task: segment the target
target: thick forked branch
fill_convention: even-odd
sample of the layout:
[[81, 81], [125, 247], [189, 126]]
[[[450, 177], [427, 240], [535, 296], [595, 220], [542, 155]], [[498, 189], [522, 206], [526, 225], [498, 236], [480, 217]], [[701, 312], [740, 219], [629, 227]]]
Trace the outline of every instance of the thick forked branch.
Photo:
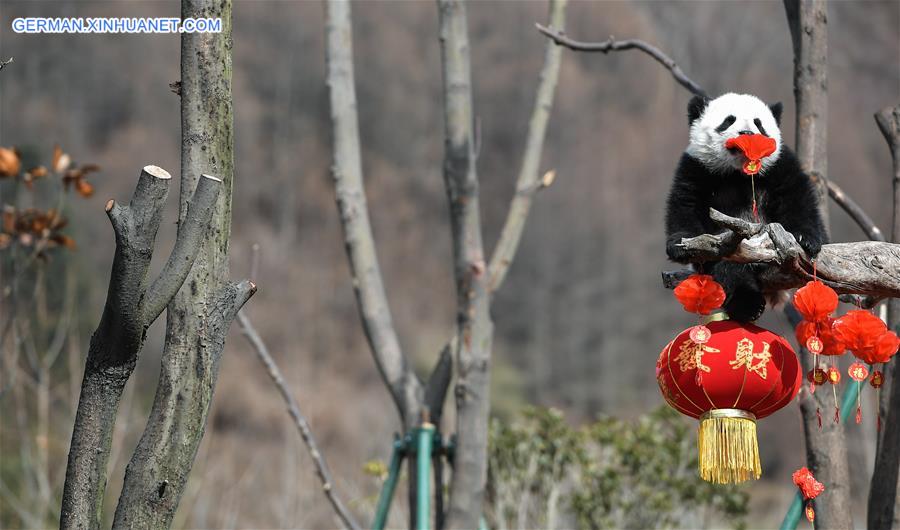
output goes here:
[[572, 39], [565, 35], [561, 30], [536, 24], [537, 29], [558, 44], [577, 51], [609, 53], [611, 51], [619, 51], [633, 49], [637, 49], [647, 54], [666, 68], [680, 85], [696, 95], [707, 96], [706, 91], [699, 85], [687, 76], [684, 73], [674, 60], [656, 47], [639, 39], [615, 40], [611, 35], [607, 41], [599, 42], [583, 42]]
[[[868, 500], [868, 515], [867, 524], [869, 528], [900, 528], [900, 457], [900, 382], [897, 369], [898, 363], [896, 357], [885, 367], [887, 388], [882, 391], [880, 408], [885, 417], [883, 432], [879, 440]], [[876, 121], [890, 148], [892, 160], [893, 208], [892, 239], [896, 242], [900, 241], [900, 105], [883, 109], [875, 114]], [[891, 299], [888, 306], [888, 325], [896, 332], [900, 326], [900, 299]]]
[[457, 410], [457, 440], [447, 525], [451, 528], [476, 528], [482, 510], [486, 476], [491, 346], [493, 327], [489, 313], [490, 305], [489, 277], [482, 244], [474, 138], [471, 75], [467, 24], [465, 4], [459, 0], [438, 0], [442, 66], [445, 133], [444, 179], [449, 203], [457, 297], [457, 344], [456, 355], [457, 379], [455, 391]]
[[[113, 528], [167, 528], [171, 525], [205, 430], [227, 332], [238, 311], [257, 289], [251, 281], [232, 282], [228, 280], [228, 244], [230, 235], [233, 174], [233, 118], [231, 90], [231, 0], [182, 0], [182, 18], [215, 18], [223, 21], [220, 33], [184, 33], [181, 44], [181, 159], [182, 166], [178, 237], [197, 241], [195, 250], [179, 246], [175, 256], [163, 267], [174, 276], [184, 276], [183, 256], [189, 253], [197, 256], [181, 288], [161, 279], [153, 284], [161, 292], [178, 290], [167, 307], [166, 340], [162, 356], [158, 386], [146, 427], [128, 465], [113, 523]], [[191, 218], [193, 207], [185, 201], [185, 190], [202, 190], [213, 182], [223, 191], [211, 203], [213, 212], [206, 237], [199, 237]], [[203, 171], [213, 171], [220, 179], [201, 177]], [[147, 311], [158, 311], [162, 300], [154, 300], [155, 305]]]
[[364, 191], [354, 84], [350, 4], [348, 0], [329, 0], [325, 3], [327, 20], [327, 83], [329, 91], [334, 144], [332, 171], [335, 183], [336, 198], [361, 321], [376, 363], [398, 409], [405, 429], [412, 428], [418, 422], [423, 393], [422, 383], [415, 374], [401, 348], [394, 326], [380, 270]]
[[[116, 413], [125, 385], [133, 370], [142, 346], [145, 331], [159, 315], [149, 315], [146, 309], [147, 289], [147, 274], [171, 176], [156, 165], [143, 168], [130, 204], [123, 206], [111, 200], [107, 204], [106, 210], [116, 236], [116, 246], [106, 303], [100, 323], [91, 340], [69, 453], [60, 519], [60, 528], [92, 529], [99, 527], [106, 480], [107, 466]], [[212, 206], [197, 195], [197, 205], [193, 208], [192, 221], [203, 231], [208, 224], [212, 211]], [[204, 192], [214, 198], [219, 192], [219, 186], [213, 185]], [[196, 254], [196, 246], [186, 265], [189, 269]], [[185, 246], [185, 242], [179, 237], [175, 246]]]
[[[548, 41], [539, 84], [529, 124], [526, 142], [516, 186], [516, 192], [512, 200], [500, 237], [491, 257], [489, 267], [491, 292], [496, 291], [503, 282], [510, 265], [515, 256], [534, 195], [539, 190], [551, 184], [554, 173], [548, 172], [543, 179], [539, 178], [539, 165], [558, 79], [561, 60], [561, 49]], [[567, 0], [550, 0], [550, 26], [562, 29], [565, 25], [565, 13]]]
[[[813, 277], [813, 266], [792, 235], [777, 224], [763, 224], [753, 223], [723, 214], [710, 208], [710, 218], [729, 230], [718, 235], [707, 234], [682, 240], [681, 244], [693, 262], [714, 261], [723, 259], [743, 263], [770, 263], [772, 268], [760, 277], [765, 290], [772, 291], [800, 287]], [[871, 296], [877, 298], [900, 297], [900, 245], [873, 241], [824, 245], [815, 260], [817, 277], [840, 293]], [[733, 250], [735, 241], [738, 247]]]
[[237, 317], [241, 331], [248, 341], [257, 357], [264, 366], [273, 383], [284, 401], [298, 431], [307, 448], [315, 466], [319, 478], [322, 483], [322, 489], [346, 529], [355, 530], [360, 528], [352, 514], [337, 494], [334, 487], [334, 482], [328, 465], [320, 450], [307, 420], [300, 410], [299, 406], [288, 388], [283, 376], [264, 342], [249, 319], [244, 313], [240, 312]]

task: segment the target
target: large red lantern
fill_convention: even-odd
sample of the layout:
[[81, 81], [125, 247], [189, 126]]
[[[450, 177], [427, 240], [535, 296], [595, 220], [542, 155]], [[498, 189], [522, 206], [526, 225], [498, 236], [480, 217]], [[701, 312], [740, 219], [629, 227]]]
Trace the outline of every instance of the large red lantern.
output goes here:
[[662, 394], [669, 405], [684, 414], [701, 420], [698, 435], [700, 476], [705, 480], [722, 484], [743, 482], [751, 478], [759, 478], [761, 471], [756, 436], [756, 422], [787, 405], [797, 393], [801, 384], [801, 367], [794, 351], [785, 339], [753, 324], [723, 320], [708, 323], [709, 336], [704, 336], [698, 341], [691, 338], [691, 328], [681, 333], [663, 349], [657, 363], [657, 378]]

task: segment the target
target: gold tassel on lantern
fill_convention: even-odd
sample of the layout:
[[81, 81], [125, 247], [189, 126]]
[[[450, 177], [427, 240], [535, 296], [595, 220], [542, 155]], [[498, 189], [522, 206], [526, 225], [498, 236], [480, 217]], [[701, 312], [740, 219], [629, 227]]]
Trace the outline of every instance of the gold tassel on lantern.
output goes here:
[[761, 471], [756, 431], [756, 417], [749, 412], [737, 409], [714, 409], [702, 414], [698, 435], [699, 457], [699, 474], [706, 481], [721, 484], [739, 483], [751, 479], [759, 479]]

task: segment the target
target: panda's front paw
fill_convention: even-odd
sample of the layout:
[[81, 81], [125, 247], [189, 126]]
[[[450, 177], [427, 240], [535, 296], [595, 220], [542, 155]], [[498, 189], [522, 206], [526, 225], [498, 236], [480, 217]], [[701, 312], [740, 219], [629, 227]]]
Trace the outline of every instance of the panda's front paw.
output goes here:
[[666, 249], [667, 255], [671, 261], [678, 263], [686, 264], [690, 262], [690, 256], [688, 252], [681, 243], [681, 237], [669, 239], [667, 242]]
[[766, 226], [766, 231], [773, 243], [778, 259], [778, 263], [783, 265], [795, 262], [800, 256], [804, 254], [805, 250], [797, 241], [795, 237], [789, 232], [779, 223], [772, 223]]

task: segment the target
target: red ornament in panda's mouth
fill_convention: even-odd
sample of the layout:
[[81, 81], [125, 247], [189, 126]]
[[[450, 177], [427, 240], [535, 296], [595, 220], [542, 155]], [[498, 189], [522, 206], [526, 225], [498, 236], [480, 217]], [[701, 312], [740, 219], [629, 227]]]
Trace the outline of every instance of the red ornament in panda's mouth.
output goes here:
[[742, 167], [745, 174], [750, 175], [756, 175], [762, 168], [761, 160], [775, 152], [777, 146], [775, 140], [767, 136], [760, 134], [745, 134], [727, 139], [724, 146], [728, 149], [737, 149], [744, 155], [745, 161]]

